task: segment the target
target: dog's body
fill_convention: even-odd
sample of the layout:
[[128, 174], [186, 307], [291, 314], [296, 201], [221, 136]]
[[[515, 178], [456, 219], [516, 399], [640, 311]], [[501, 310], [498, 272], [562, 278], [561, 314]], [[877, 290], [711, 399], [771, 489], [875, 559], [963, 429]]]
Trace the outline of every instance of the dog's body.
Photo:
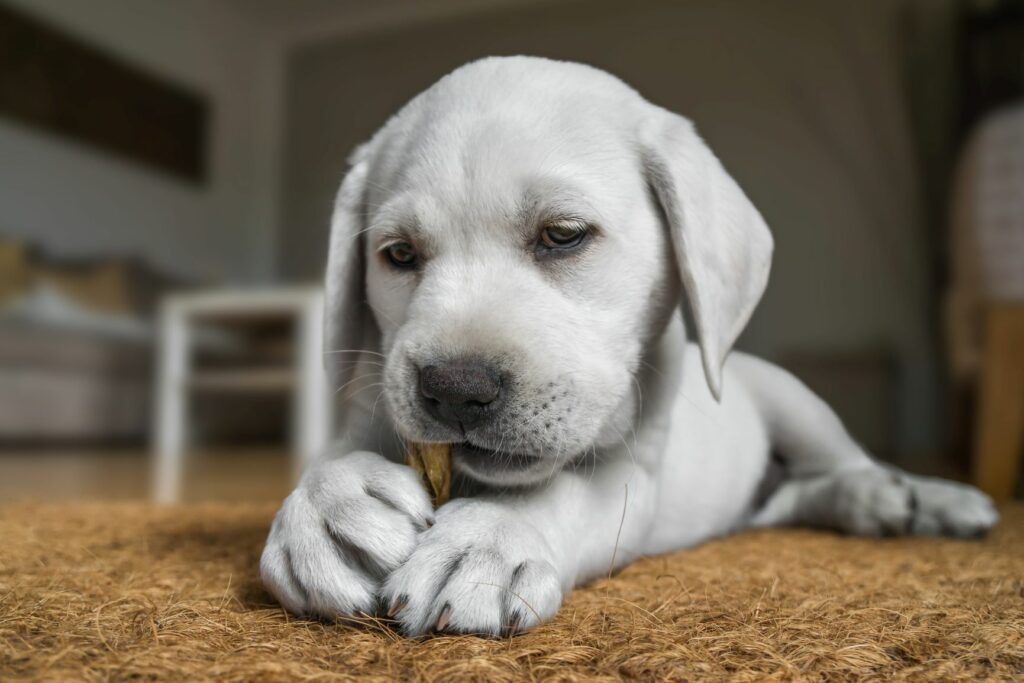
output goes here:
[[[341, 438], [325, 461], [310, 470], [276, 517], [260, 566], [266, 585], [290, 611], [331, 618], [385, 610], [411, 635], [436, 629], [495, 634], [523, 630], [551, 617], [571, 587], [648, 554], [670, 551], [743, 527], [794, 524], [822, 526], [859, 534], [922, 533], [971, 536], [989, 529], [998, 518], [989, 500], [971, 487], [908, 475], [874, 463], [849, 436], [829, 408], [788, 373], [749, 356], [728, 353], [766, 286], [772, 243], [764, 221], [684, 119], [650, 104], [614, 77], [586, 66], [530, 58], [485, 59], [458, 70], [412, 101], [354, 155], [334, 213], [328, 276], [328, 368], [346, 399]], [[402, 439], [453, 443], [457, 498], [434, 512], [416, 476], [402, 464]], [[688, 344], [679, 304], [684, 289], [700, 345]]]

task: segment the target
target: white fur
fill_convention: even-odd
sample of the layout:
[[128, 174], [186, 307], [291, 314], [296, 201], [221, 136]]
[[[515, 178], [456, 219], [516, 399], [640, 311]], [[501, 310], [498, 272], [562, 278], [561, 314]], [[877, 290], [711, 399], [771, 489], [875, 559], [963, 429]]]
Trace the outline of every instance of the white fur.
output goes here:
[[[521, 57], [479, 60], [452, 73], [408, 104], [356, 153], [335, 205], [328, 271], [328, 369], [346, 404], [341, 436], [328, 459], [307, 473], [274, 522], [260, 568], [266, 584], [289, 610], [330, 618], [377, 610], [393, 612], [404, 632], [416, 635], [436, 628], [492, 634], [521, 630], [550, 619], [571, 587], [645, 555], [678, 549], [744, 527], [800, 523], [865, 534], [918, 532], [968, 536], [989, 529], [997, 518], [989, 500], [969, 487], [911, 476], [877, 464], [849, 437], [831, 410], [788, 373], [749, 356], [728, 353], [767, 285], [772, 239], [760, 215], [685, 119], [654, 106], [613, 76], [582, 65]], [[432, 420], [419, 399], [417, 367], [466, 355], [484, 358], [511, 379], [506, 404], [495, 419], [463, 432]], [[483, 459], [455, 453], [457, 498], [438, 509], [433, 527], [426, 497], [412, 472], [402, 465], [402, 439], [468, 443], [491, 453]], [[543, 260], [531, 246], [544, 222], [567, 215], [594, 225], [594, 236], [580, 252], [559, 260]], [[397, 238], [414, 243], [422, 263], [414, 272], [389, 268], [378, 251]], [[786, 479], [762, 502], [757, 495], [774, 450], [782, 459]], [[685, 289], [700, 345], [688, 344], [679, 307]]]

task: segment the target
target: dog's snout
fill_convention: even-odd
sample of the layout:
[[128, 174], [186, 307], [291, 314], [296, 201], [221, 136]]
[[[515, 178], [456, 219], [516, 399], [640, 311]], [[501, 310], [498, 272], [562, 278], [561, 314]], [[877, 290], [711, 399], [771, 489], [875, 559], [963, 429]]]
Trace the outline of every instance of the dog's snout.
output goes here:
[[502, 375], [489, 365], [477, 360], [460, 359], [452, 361], [427, 365], [419, 369], [420, 391], [425, 400], [427, 410], [441, 422], [464, 429], [470, 428], [483, 420], [494, 412], [502, 398]]

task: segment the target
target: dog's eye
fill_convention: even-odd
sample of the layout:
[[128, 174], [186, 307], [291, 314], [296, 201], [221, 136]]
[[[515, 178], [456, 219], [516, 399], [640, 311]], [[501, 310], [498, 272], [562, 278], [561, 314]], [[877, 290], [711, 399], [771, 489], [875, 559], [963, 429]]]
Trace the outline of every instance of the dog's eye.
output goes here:
[[416, 266], [418, 257], [415, 249], [409, 242], [397, 242], [389, 245], [385, 249], [385, 253], [389, 262], [397, 268], [404, 269], [410, 269]]
[[545, 226], [540, 235], [540, 246], [549, 249], [565, 249], [577, 246], [584, 240], [588, 233], [587, 227], [583, 224], [569, 223], [554, 223]]

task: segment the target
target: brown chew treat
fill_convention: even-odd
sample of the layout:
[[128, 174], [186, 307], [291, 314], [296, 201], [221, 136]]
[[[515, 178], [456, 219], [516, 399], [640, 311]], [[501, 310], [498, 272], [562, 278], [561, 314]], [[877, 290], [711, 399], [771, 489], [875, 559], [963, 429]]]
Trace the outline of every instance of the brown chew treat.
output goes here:
[[406, 460], [407, 464], [419, 474], [436, 508], [448, 501], [450, 494], [451, 472], [451, 444], [409, 443], [407, 447]]

